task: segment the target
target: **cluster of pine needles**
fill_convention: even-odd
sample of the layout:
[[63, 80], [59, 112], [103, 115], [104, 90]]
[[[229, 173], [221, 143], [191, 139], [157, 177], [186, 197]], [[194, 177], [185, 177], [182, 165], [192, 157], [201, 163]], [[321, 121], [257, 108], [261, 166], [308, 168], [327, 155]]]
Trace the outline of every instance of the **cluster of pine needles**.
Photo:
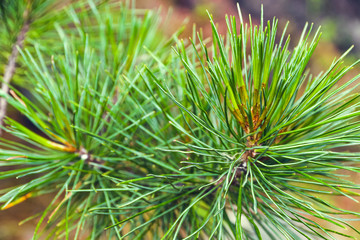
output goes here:
[[[351, 177], [359, 173], [360, 103], [357, 90], [359, 75], [351, 79], [344, 77], [359, 61], [348, 66], [343, 63], [349, 49], [325, 71], [314, 76], [309, 69], [309, 61], [319, 41], [321, 33], [306, 25], [297, 44], [292, 42], [285, 29], [278, 31], [278, 19], [253, 25], [250, 18], [244, 22], [240, 9], [238, 16], [226, 17], [227, 33], [221, 34], [209, 13], [212, 37], [204, 39], [202, 33], [194, 31], [192, 39], [184, 41], [179, 39], [181, 29], [169, 37], [164, 33], [159, 12], [137, 9], [130, 2], [110, 1], [3, 0], [0, 4], [0, 82], [0, 121], [1, 131], [13, 138], [0, 138], [0, 180], [17, 179], [20, 184], [0, 190], [0, 201], [4, 210], [31, 198], [49, 194], [51, 200], [46, 210], [23, 221], [38, 220], [33, 239], [45, 237], [49, 239], [237, 239], [337, 239], [341, 237], [357, 239], [360, 234], [352, 222], [360, 220], [360, 212], [343, 209], [329, 197], [338, 196], [358, 202], [360, 185]], [[21, 113], [29, 124], [23, 124], [5, 115], [6, 109]]]

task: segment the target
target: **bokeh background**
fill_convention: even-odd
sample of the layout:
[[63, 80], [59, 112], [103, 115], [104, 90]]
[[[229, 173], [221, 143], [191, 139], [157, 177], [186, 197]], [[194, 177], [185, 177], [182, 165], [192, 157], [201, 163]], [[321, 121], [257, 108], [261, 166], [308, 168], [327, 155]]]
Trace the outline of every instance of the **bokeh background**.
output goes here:
[[[235, 4], [239, 3], [245, 20], [250, 13], [254, 23], [259, 23], [261, 14], [261, 4], [263, 4], [265, 21], [271, 19], [275, 16], [279, 19], [279, 30], [290, 20], [288, 31], [292, 39], [292, 45], [296, 44], [306, 22], [313, 23], [316, 30], [321, 24], [322, 38], [309, 65], [311, 72], [315, 75], [328, 67], [335, 57], [339, 56], [354, 44], [354, 48], [345, 61], [351, 62], [360, 58], [360, 0], [241, 0], [136, 0], [136, 7], [144, 9], [152, 9], [159, 10], [164, 17], [168, 16], [163, 23], [163, 30], [170, 35], [181, 26], [185, 25], [185, 30], [181, 36], [185, 39], [192, 35], [194, 23], [198, 29], [202, 28], [205, 35], [209, 36], [211, 30], [206, 10], [212, 13], [222, 32], [226, 32], [225, 15], [237, 15], [237, 8]], [[30, 199], [15, 207], [0, 212], [0, 240], [26, 240], [31, 239], [33, 231], [36, 225], [36, 221], [30, 221], [20, 226], [19, 223], [27, 217], [37, 213], [44, 209], [50, 200], [52, 196], [45, 196], [35, 199]], [[343, 208], [355, 210], [360, 212], [360, 205], [343, 197], [333, 197], [332, 203]], [[360, 72], [360, 67], [356, 67], [343, 81], [347, 80]], [[15, 182], [0, 182], [0, 190], [20, 180], [12, 180]], [[360, 184], [360, 174], [350, 176]], [[360, 229], [360, 220], [353, 224]], [[13, 117], [17, 118], [16, 113], [12, 113]], [[355, 150], [360, 151], [360, 149], [349, 149], [349, 151]], [[17, 119], [22, 122], [27, 119]], [[353, 236], [359, 240], [360, 236]]]

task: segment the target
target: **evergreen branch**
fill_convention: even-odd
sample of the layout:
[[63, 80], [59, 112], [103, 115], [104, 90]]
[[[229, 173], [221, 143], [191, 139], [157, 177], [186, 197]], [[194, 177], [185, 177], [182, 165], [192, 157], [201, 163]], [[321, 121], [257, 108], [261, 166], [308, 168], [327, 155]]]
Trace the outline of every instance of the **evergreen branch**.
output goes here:
[[[286, 37], [286, 26], [277, 44], [277, 18], [264, 24], [262, 16], [260, 26], [245, 24], [239, 8], [240, 27], [235, 17], [226, 17], [227, 35], [220, 34], [212, 16], [208, 13], [213, 36], [208, 42], [195, 29], [189, 45], [177, 39], [177, 33], [169, 40], [159, 31], [159, 18], [153, 12], [133, 9], [129, 1], [100, 5], [91, 0], [72, 4], [56, 20], [51, 18], [59, 35], [55, 37], [49, 32], [49, 41], [36, 41], [37, 25], [49, 18], [25, 21], [18, 33], [5, 70], [9, 83], [1, 96], [35, 126], [35, 131], [8, 117], [2, 129], [23, 141], [20, 143], [0, 138], [0, 168], [7, 167], [0, 174], [0, 179], [27, 177], [27, 182], [0, 191], [0, 202], [5, 210], [30, 198], [49, 193], [57, 194], [40, 216], [33, 238], [38, 239], [45, 235], [62, 239], [75, 238], [108, 239], [178, 239], [294, 239], [319, 237], [323, 239], [335, 239], [339, 236], [355, 238], [349, 234], [341, 232], [336, 228], [351, 228], [356, 235], [360, 233], [350, 222], [359, 218], [359, 211], [342, 209], [329, 202], [328, 196], [341, 196], [358, 203], [359, 185], [343, 173], [359, 173], [359, 153], [348, 153], [342, 149], [360, 144], [359, 94], [354, 92], [359, 75], [342, 85], [340, 81], [359, 61], [344, 67], [342, 61], [348, 52], [333, 62], [327, 71], [315, 77], [309, 76], [308, 64], [321, 36], [319, 30], [311, 34], [312, 25], [306, 24], [297, 46], [291, 51], [290, 37]], [[30, 98], [9, 84], [18, 69], [17, 62], [22, 64], [26, 77], [34, 89]], [[53, 4], [52, 0], [36, 0], [38, 16], [46, 16], [44, 10]], [[174, 53], [169, 55], [168, 47], [176, 41], [178, 45]], [[27, 40], [33, 47], [24, 47], [25, 34]], [[63, 45], [52, 48], [59, 38]], [[17, 28], [9, 23], [8, 29]]]
[[[22, 27], [17, 36], [16, 41], [13, 45], [11, 53], [9, 57], [7, 65], [5, 67], [1, 90], [4, 94], [8, 94], [9, 88], [9, 86], [15, 72], [16, 67], [16, 63], [19, 55], [19, 50], [23, 49], [24, 45], [24, 41], [27, 33], [29, 30], [31, 22], [29, 15], [30, 15], [30, 9], [26, 8], [23, 14], [24, 23]], [[2, 127], [4, 118], [6, 114], [7, 106], [7, 102], [5, 98], [1, 97], [0, 98], [0, 136], [2, 132]]]
[[[359, 74], [347, 83], [334, 87], [340, 80], [358, 61], [347, 67], [342, 67], [342, 61], [349, 51], [345, 52], [339, 59], [335, 60], [328, 70], [312, 79], [306, 69], [321, 35], [318, 29], [311, 40], [311, 26], [305, 25], [297, 47], [292, 51], [288, 50], [290, 38], [285, 39], [285, 30], [282, 34], [280, 44], [275, 44], [277, 29], [277, 18], [265, 25], [262, 20], [260, 26], [246, 25], [243, 21], [239, 9], [240, 27], [238, 27], [235, 17], [226, 18], [228, 31], [226, 36], [220, 35], [210, 13], [209, 17], [213, 32], [212, 46], [206, 46], [200, 33], [198, 37], [199, 45], [191, 38], [192, 51], [185, 48], [184, 44], [180, 43], [176, 52], [184, 68], [184, 75], [174, 75], [172, 70], [168, 70], [178, 83], [181, 76], [188, 81], [184, 95], [177, 96], [178, 92], [167, 86], [167, 82], [155, 76], [148, 70], [149, 79], [159, 86], [159, 91], [170, 98], [185, 115], [182, 121], [171, 121], [181, 134], [192, 141], [181, 143], [182, 147], [174, 149], [163, 149], [167, 152], [182, 152], [192, 157], [181, 163], [188, 164], [180, 169], [195, 175], [201, 172], [210, 172], [216, 175], [205, 186], [213, 185], [217, 186], [227, 204], [213, 197], [207, 201], [207, 213], [212, 212], [212, 221], [206, 218], [204, 224], [195, 229], [187, 229], [190, 237], [202, 232], [208, 236], [215, 236], [216, 231], [219, 239], [223, 239], [225, 228], [221, 215], [237, 216], [237, 221], [241, 221], [241, 214], [248, 219], [252, 228], [251, 232], [243, 230], [242, 224], [238, 222], [229, 225], [237, 239], [261, 239], [267, 237], [271, 239], [287, 238], [296, 239], [301, 235], [310, 240], [316, 235], [324, 239], [336, 239], [335, 234], [350, 237], [350, 235], [324, 227], [307, 216], [319, 219], [335, 226], [352, 226], [347, 222], [339, 218], [334, 218], [332, 214], [347, 214], [358, 216], [358, 212], [336, 208], [326, 201], [319, 201], [312, 194], [319, 193], [327, 195], [335, 194], [344, 196], [357, 203], [358, 187], [354, 182], [337, 178], [336, 170], [358, 173], [360, 169], [354, 165], [358, 162], [358, 153], [348, 154], [342, 151], [334, 152], [335, 147], [359, 146], [358, 136], [360, 132], [356, 87], [343, 91], [348, 86], [359, 79]], [[217, 216], [213, 210], [217, 206], [237, 207], [237, 211], [230, 215], [220, 207]], [[246, 55], [247, 41], [250, 41], [250, 54]], [[236, 189], [240, 193], [234, 193], [228, 189]], [[271, 228], [275, 229], [276, 234], [271, 235]], [[300, 187], [295, 181], [305, 184]], [[350, 91], [355, 93], [349, 96]], [[180, 214], [188, 214], [184, 211]]]

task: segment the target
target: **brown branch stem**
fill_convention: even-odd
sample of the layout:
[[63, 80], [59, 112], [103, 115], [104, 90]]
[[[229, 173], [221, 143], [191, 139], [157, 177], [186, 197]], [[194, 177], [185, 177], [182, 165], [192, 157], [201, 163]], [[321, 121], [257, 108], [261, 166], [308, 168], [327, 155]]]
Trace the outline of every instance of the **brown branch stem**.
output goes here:
[[[9, 86], [12, 79], [15, 73], [16, 66], [16, 62], [19, 55], [19, 49], [22, 49], [23, 47], [26, 34], [29, 30], [30, 26], [30, 19], [28, 18], [29, 12], [28, 8], [24, 13], [23, 16], [25, 20], [24, 24], [21, 29], [17, 37], [17, 39], [14, 45], [13, 45], [11, 54], [8, 60], [8, 62], [5, 68], [2, 85], [1, 90], [3, 93], [7, 94], [9, 90]], [[7, 108], [7, 102], [5, 98], [0, 98], [0, 126], [1, 126], [3, 125], [3, 121], [5, 117]], [[2, 131], [1, 127], [0, 129], [0, 136], [2, 132]]]

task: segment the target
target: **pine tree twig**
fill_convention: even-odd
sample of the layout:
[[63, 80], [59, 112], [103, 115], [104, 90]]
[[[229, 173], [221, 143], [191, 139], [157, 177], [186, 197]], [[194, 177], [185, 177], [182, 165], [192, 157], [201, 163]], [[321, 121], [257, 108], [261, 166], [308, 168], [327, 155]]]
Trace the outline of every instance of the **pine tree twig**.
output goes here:
[[[19, 49], [23, 49], [24, 42], [26, 35], [29, 30], [31, 21], [30, 20], [28, 16], [29, 16], [29, 9], [26, 9], [23, 15], [23, 17], [25, 20], [24, 24], [19, 33], [17, 37], [17, 39], [14, 45], [13, 46], [12, 51], [7, 64], [5, 68], [2, 86], [1, 89], [5, 94], [7, 94], [9, 90], [9, 86], [12, 79], [15, 73], [16, 66], [16, 62], [19, 55]], [[0, 126], [3, 125], [3, 121], [5, 117], [7, 108], [7, 102], [5, 98], [0, 98]], [[0, 127], [0, 135], [2, 134], [2, 130]]]

